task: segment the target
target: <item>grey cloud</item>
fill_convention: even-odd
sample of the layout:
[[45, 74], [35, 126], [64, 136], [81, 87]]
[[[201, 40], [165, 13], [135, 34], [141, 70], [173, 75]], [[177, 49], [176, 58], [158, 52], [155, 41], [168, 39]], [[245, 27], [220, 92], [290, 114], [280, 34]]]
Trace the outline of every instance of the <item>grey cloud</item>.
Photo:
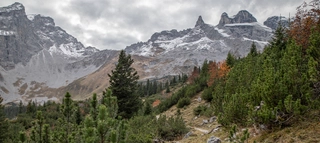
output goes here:
[[[193, 28], [199, 15], [201, 15], [206, 23], [213, 25], [218, 24], [220, 17], [223, 12], [227, 12], [231, 16], [237, 14], [238, 11], [245, 9], [252, 13], [258, 20], [262, 24], [269, 16], [280, 15], [286, 16], [290, 14], [294, 15], [296, 7], [303, 2], [300, 0], [253, 0], [249, 1], [239, 0], [192, 0], [188, 1], [182, 0], [98, 0], [68, 0], [70, 1], [60, 0], [47, 1], [41, 0], [0, 0], [0, 6], [7, 6], [17, 1], [23, 3], [27, 13], [34, 14], [40, 14], [52, 17], [56, 24], [78, 39], [79, 41], [83, 42], [85, 46], [94, 46], [100, 49], [122, 49], [136, 42], [148, 40], [153, 33], [173, 29], [182, 30], [188, 28]], [[70, 18], [70, 15], [74, 17], [79, 16], [81, 22], [74, 25], [76, 19]]]

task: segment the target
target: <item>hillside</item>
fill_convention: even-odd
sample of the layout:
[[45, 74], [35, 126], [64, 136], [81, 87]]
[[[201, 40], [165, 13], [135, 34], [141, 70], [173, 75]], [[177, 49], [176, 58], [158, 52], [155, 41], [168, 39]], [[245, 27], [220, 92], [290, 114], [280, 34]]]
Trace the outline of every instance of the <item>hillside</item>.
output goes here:
[[[188, 137], [184, 136], [182, 139], [174, 141], [172, 143], [176, 142], [185, 143], [202, 143], [207, 142], [208, 139], [213, 136], [219, 138], [223, 142], [229, 141], [229, 132], [230, 128], [223, 127], [218, 123], [216, 119], [217, 115], [213, 115], [213, 122], [210, 121], [210, 117], [202, 116], [197, 116], [193, 114], [193, 110], [200, 105], [208, 106], [211, 105], [203, 100], [200, 102], [196, 99], [201, 98], [201, 92], [191, 99], [191, 104], [183, 108], [179, 109], [184, 121], [189, 129], [190, 129], [188, 133], [189, 135]], [[238, 134], [242, 134], [242, 130], [249, 129], [250, 136], [247, 141], [251, 143], [255, 141], [258, 142], [268, 143], [281, 142], [293, 142], [297, 143], [310, 142], [320, 142], [320, 137], [318, 134], [320, 127], [320, 125], [317, 119], [307, 119], [307, 120], [296, 123], [289, 127], [283, 129], [267, 130], [260, 130], [251, 126], [238, 129]], [[178, 109], [176, 105], [161, 114], [168, 116], [166, 117], [176, 116]], [[207, 124], [203, 124], [204, 120], [209, 121]], [[320, 114], [318, 113], [310, 113], [313, 114]]]

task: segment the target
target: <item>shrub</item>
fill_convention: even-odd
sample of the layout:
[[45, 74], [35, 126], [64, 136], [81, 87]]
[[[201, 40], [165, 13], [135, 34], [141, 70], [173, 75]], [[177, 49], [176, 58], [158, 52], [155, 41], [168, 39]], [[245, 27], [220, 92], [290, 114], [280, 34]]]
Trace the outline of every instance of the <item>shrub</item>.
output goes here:
[[177, 108], [183, 108], [185, 106], [189, 105], [191, 103], [190, 98], [188, 98], [184, 97], [184, 98], [179, 99], [177, 106]]
[[211, 117], [213, 114], [213, 109], [209, 107], [200, 105], [198, 106], [195, 108], [194, 108], [193, 112], [195, 116], [199, 115], [203, 115], [207, 117]]
[[206, 107], [204, 106], [199, 105], [200, 106], [196, 106], [198, 107], [194, 108], [193, 112], [195, 116], [196, 114], [196, 116], [201, 114], [202, 112], [206, 110]]
[[212, 87], [214, 86], [210, 87], [205, 89], [204, 90], [201, 96], [202, 98], [203, 99], [208, 102], [209, 102], [213, 99], [212, 92]]

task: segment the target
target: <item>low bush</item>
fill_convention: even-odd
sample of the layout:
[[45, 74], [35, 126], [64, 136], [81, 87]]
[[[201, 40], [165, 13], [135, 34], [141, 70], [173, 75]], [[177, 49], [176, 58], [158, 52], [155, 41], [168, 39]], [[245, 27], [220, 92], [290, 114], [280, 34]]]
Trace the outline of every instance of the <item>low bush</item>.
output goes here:
[[185, 97], [180, 99], [179, 100], [177, 104], [177, 108], [184, 108], [182, 107], [186, 106], [190, 105], [191, 101], [190, 102], [190, 98]]

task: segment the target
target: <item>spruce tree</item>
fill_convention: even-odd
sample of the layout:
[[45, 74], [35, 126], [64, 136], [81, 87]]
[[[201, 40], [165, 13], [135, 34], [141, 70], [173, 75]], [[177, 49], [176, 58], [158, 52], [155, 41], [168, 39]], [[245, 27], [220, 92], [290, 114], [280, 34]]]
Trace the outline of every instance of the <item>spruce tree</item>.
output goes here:
[[140, 106], [141, 102], [137, 94], [137, 81], [139, 77], [135, 69], [131, 67], [134, 61], [132, 60], [130, 55], [126, 55], [124, 50], [123, 49], [120, 53], [118, 61], [115, 70], [110, 71], [113, 73], [107, 75], [110, 77], [109, 83], [110, 81], [110, 88], [112, 92], [113, 95], [117, 97], [119, 106], [118, 115], [124, 117], [124, 118], [128, 118], [132, 117], [135, 112], [137, 112]]

